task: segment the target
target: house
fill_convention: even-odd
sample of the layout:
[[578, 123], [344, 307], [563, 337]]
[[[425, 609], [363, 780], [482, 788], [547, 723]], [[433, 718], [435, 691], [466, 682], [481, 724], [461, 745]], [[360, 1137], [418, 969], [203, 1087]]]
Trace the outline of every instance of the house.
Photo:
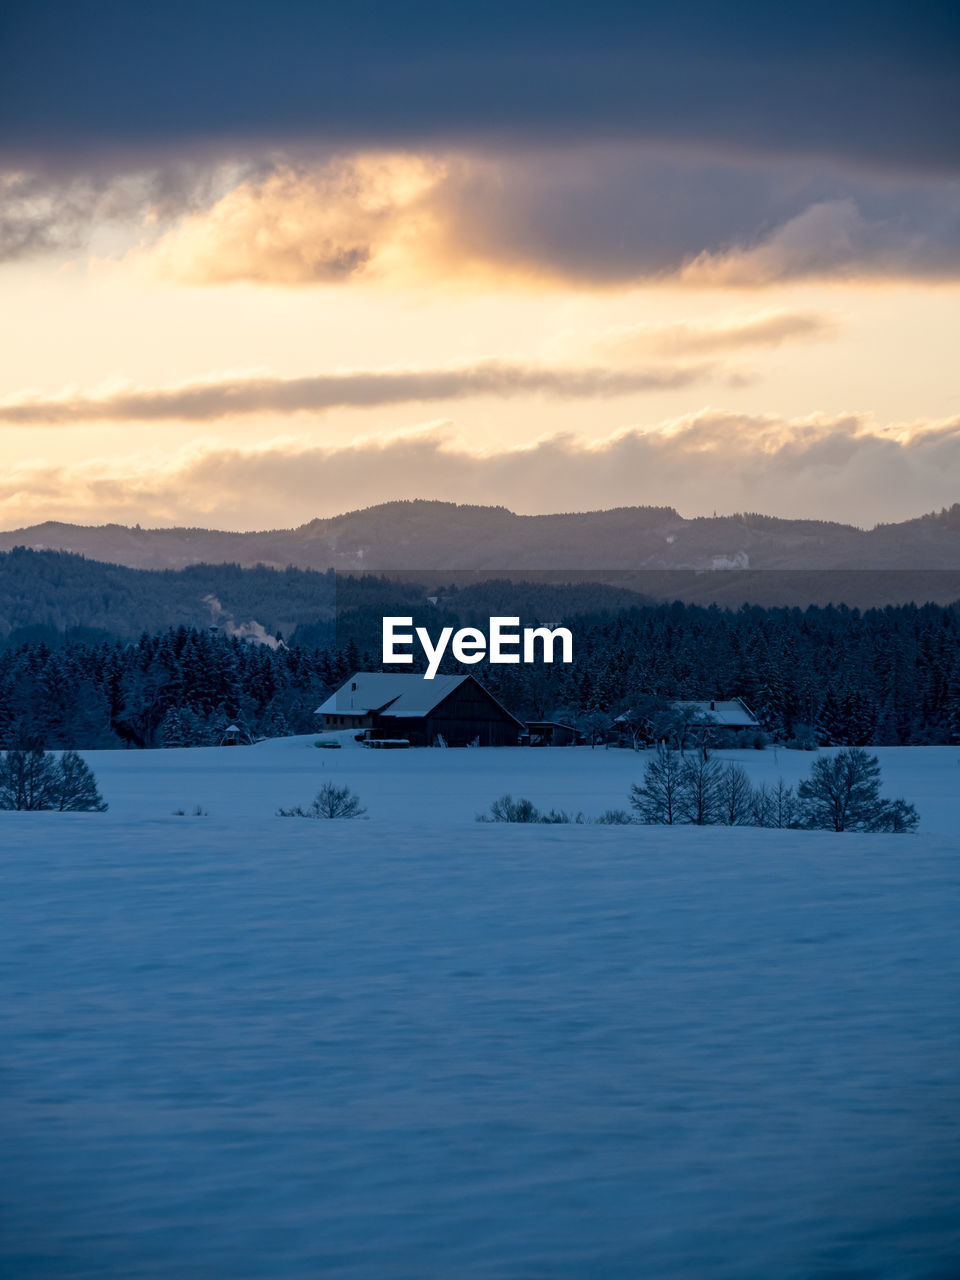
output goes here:
[[726, 700], [713, 699], [674, 701], [657, 710], [641, 715], [628, 710], [613, 720], [612, 729], [618, 745], [636, 747], [649, 742], [669, 741], [682, 750], [688, 743], [706, 740], [722, 745], [735, 742], [741, 733], [760, 731], [760, 723], [742, 698]]
[[417, 674], [396, 674], [376, 672], [356, 672], [316, 710], [324, 730], [354, 729], [372, 739], [406, 739], [414, 746], [516, 745], [526, 726], [512, 715], [471, 675], [439, 675], [430, 681]]
[[527, 728], [531, 745], [541, 745], [558, 746], [575, 745], [582, 741], [583, 735], [573, 726], [560, 722], [541, 720], [527, 722]]
[[730, 700], [713, 700], [676, 702], [672, 705], [677, 712], [693, 711], [705, 722], [719, 728], [737, 730], [760, 729], [760, 723], [742, 699], [738, 698]]

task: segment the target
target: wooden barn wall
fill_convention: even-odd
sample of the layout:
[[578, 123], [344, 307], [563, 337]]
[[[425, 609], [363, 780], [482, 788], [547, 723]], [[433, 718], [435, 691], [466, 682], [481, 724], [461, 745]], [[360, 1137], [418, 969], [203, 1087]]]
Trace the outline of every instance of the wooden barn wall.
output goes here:
[[478, 737], [482, 746], [516, 745], [520, 726], [500, 708], [482, 688], [472, 682], [466, 682], [450, 694], [429, 717], [421, 719], [395, 719], [382, 722], [384, 727], [390, 724], [392, 734], [407, 738], [415, 745], [431, 745], [440, 733], [450, 746], [464, 746]]

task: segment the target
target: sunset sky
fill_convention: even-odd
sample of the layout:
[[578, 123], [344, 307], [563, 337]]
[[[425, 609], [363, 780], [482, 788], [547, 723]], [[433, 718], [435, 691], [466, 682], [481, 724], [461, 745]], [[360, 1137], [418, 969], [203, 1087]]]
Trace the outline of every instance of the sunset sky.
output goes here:
[[960, 501], [960, 9], [940, 4], [568, 4], [181, 3], [160, 6], [13, 1], [0, 20], [0, 528], [51, 520], [256, 528], [287, 526], [387, 499], [420, 497], [502, 504], [524, 513], [666, 503], [689, 515], [747, 510], [876, 524]]

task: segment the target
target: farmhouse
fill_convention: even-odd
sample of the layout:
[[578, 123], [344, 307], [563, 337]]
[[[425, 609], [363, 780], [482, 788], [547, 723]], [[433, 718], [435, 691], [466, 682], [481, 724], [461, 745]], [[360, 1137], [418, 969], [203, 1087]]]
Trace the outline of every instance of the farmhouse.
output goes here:
[[693, 713], [701, 722], [714, 729], [735, 730], [759, 729], [759, 722], [742, 699], [738, 698], [730, 700], [685, 701], [674, 703], [674, 709], [680, 713]]
[[439, 675], [429, 681], [417, 674], [401, 674], [357, 672], [316, 710], [325, 730], [357, 729], [372, 739], [407, 739], [414, 746], [465, 746], [475, 743], [485, 746], [517, 745], [519, 736], [527, 727], [512, 715], [471, 675]]
[[726, 700], [713, 699], [675, 701], [665, 705], [656, 713], [636, 713], [628, 710], [614, 720], [612, 726], [616, 741], [622, 746], [636, 746], [646, 742], [671, 741], [681, 750], [688, 742], [708, 740], [717, 745], [733, 745], [742, 733], [760, 729], [760, 723], [742, 698]]

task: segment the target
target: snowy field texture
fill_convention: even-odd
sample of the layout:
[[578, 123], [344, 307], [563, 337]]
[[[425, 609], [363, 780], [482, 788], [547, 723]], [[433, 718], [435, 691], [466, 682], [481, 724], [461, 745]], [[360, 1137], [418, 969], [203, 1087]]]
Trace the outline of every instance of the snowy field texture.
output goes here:
[[[901, 792], [921, 810], [920, 835], [875, 836], [712, 828], [518, 827], [476, 824], [472, 815], [505, 790], [589, 813], [620, 805], [643, 760], [629, 752], [576, 750], [324, 752], [296, 739], [235, 749], [87, 754], [111, 809], [107, 814], [0, 813], [0, 1276], [233, 1280], [329, 1276], [353, 1280], [659, 1280], [956, 1280], [960, 1266], [960, 751], [946, 748], [880, 751], [887, 793]], [[370, 810], [370, 820], [337, 823], [273, 818], [277, 806], [307, 802], [325, 778], [351, 783]], [[754, 779], [805, 776], [813, 756], [771, 751], [741, 755]], [[170, 816], [200, 803], [210, 817]]]
[[[360, 796], [372, 822], [410, 821], [427, 824], [472, 822], [497, 797], [507, 792], [530, 798], [539, 808], [560, 808], [592, 818], [610, 808], [627, 808], [630, 785], [640, 779], [648, 753], [604, 748], [504, 748], [386, 751], [361, 748], [350, 733], [319, 735], [344, 742], [341, 750], [315, 749], [318, 735], [271, 740], [252, 747], [84, 752], [113, 815], [128, 817], [165, 817], [178, 808], [190, 811], [199, 804], [212, 817], [271, 818], [279, 807], [306, 806], [324, 781], [347, 784]], [[871, 748], [881, 762], [883, 794], [903, 796], [920, 810], [922, 832], [960, 835], [960, 746], [919, 748]], [[791, 785], [808, 775], [817, 753], [771, 749], [717, 752], [717, 759], [742, 763], [754, 783], [775, 783], [780, 775]]]

